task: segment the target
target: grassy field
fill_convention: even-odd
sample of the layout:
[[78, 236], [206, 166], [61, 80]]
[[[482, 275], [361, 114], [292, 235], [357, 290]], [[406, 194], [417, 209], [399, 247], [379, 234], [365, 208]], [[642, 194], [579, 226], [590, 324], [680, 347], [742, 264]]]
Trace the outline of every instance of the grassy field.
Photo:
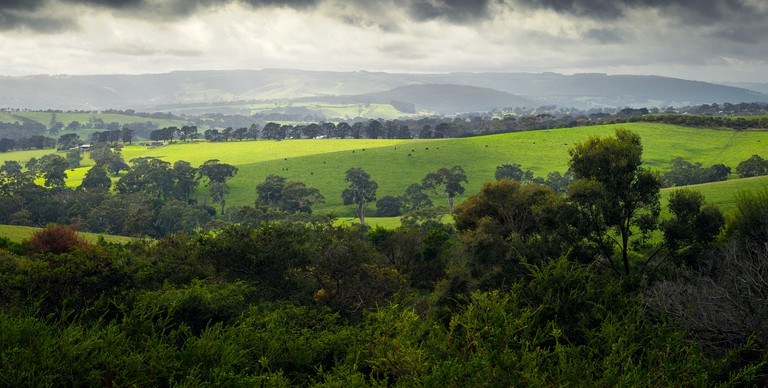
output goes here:
[[[29, 239], [33, 233], [41, 229], [41, 228], [30, 227], [22, 226], [0, 225], [0, 236], [8, 238], [13, 241], [18, 242]], [[125, 243], [131, 241], [133, 238], [122, 236], [103, 235], [91, 233], [79, 233], [82, 235], [88, 240], [94, 244], [98, 240], [99, 236], [103, 236], [106, 241], [114, 243]]]
[[[733, 179], [721, 182], [717, 182], [688, 186], [686, 187], [701, 192], [705, 197], [707, 201], [716, 204], [726, 214], [732, 214], [736, 209], [736, 194], [741, 191], [747, 191], [768, 190], [768, 176], [757, 177], [738, 179]], [[662, 189], [662, 203], [665, 203], [669, 195], [675, 188]]]
[[[168, 161], [187, 160], [196, 166], [215, 158], [238, 167], [240, 172], [230, 182], [231, 192], [227, 199], [227, 206], [252, 204], [255, 199], [255, 186], [270, 174], [278, 174], [319, 189], [326, 199], [326, 204], [314, 206], [317, 212], [332, 212], [340, 217], [352, 217], [351, 207], [342, 205], [341, 192], [345, 188], [344, 173], [350, 167], [363, 167], [379, 185], [378, 196], [400, 195], [409, 184], [419, 182], [426, 174], [439, 168], [459, 165], [465, 169], [469, 182], [464, 196], [458, 198], [457, 203], [478, 191], [484, 182], [493, 180], [496, 166], [506, 163], [518, 163], [542, 177], [552, 171], [565, 172], [569, 158], [568, 150], [589, 137], [611, 135], [618, 126], [638, 132], [643, 140], [645, 165], [666, 172], [672, 158], [678, 156], [692, 162], [699, 162], [706, 166], [721, 162], [733, 168], [754, 153], [768, 159], [768, 132], [747, 131], [743, 132], [702, 129], [650, 123], [628, 123], [626, 124], [547, 130], [457, 139], [411, 140], [309, 140], [253, 141], [219, 143], [195, 142], [174, 144], [149, 150], [137, 145], [125, 147], [123, 153], [126, 160], [143, 156], [154, 156]], [[743, 186], [747, 188], [761, 185], [758, 180], [735, 180], [700, 187], [710, 201], [721, 203], [726, 207], [732, 206], [732, 194]], [[25, 160], [33, 156], [38, 157], [48, 152], [26, 151], [0, 154], [0, 161], [11, 159]], [[69, 185], [78, 185], [91, 161], [87, 158], [82, 162], [86, 167], [69, 172]], [[432, 199], [438, 204], [447, 204], [447, 199], [436, 194]], [[202, 187], [198, 195], [200, 202], [209, 201]], [[373, 215], [375, 207], [371, 204], [369, 215]]]

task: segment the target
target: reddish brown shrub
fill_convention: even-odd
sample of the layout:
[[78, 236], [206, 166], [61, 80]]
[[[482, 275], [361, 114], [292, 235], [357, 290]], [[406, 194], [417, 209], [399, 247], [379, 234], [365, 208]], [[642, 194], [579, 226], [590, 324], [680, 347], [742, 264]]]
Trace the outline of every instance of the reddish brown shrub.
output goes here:
[[44, 228], [34, 233], [29, 240], [27, 248], [30, 254], [43, 253], [50, 253], [59, 254], [68, 252], [75, 248], [79, 248], [87, 250], [91, 249], [92, 245], [84, 238], [73, 229], [62, 225], [49, 225]]

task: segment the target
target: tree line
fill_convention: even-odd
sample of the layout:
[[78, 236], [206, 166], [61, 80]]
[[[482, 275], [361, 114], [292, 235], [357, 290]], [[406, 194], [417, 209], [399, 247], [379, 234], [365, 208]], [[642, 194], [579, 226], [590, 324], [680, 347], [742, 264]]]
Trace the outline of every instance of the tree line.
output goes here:
[[51, 114], [51, 121], [48, 126], [21, 116], [15, 116], [20, 120], [13, 123], [0, 123], [0, 153], [15, 150], [53, 148], [56, 144], [49, 135], [57, 135], [62, 131], [75, 131], [86, 128], [101, 128], [105, 131], [93, 133], [91, 143], [130, 143], [136, 138], [158, 141], [191, 140], [203, 138], [209, 141], [249, 140], [264, 139], [276, 140], [291, 139], [340, 138], [397, 139], [463, 137], [534, 130], [632, 122], [657, 122], [706, 128], [726, 128], [739, 130], [768, 128], [768, 109], [765, 104], [753, 103], [730, 104], [730, 103], [674, 108], [626, 108], [581, 110], [552, 107], [541, 107], [537, 109], [504, 109], [483, 113], [464, 114], [452, 118], [437, 116], [388, 120], [359, 118], [351, 120], [339, 119], [325, 120], [315, 117], [303, 118], [299, 121], [316, 121], [296, 125], [280, 124], [274, 121], [295, 119], [252, 116], [211, 114], [194, 117], [177, 117], [171, 114], [149, 114], [130, 110], [105, 112], [141, 117], [186, 120], [190, 123], [184, 126], [159, 128], [151, 121], [130, 123], [122, 125], [116, 122], [105, 123], [103, 119], [93, 115], [86, 124], [75, 121], [65, 124], [56, 120], [56, 111], [45, 111]]

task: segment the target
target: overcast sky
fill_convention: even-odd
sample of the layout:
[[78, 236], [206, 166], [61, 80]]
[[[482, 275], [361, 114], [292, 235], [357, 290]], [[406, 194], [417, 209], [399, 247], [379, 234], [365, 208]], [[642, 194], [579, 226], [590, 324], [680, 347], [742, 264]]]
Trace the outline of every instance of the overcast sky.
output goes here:
[[768, 82], [768, 0], [370, 0], [349, 1], [341, 0], [0, 0], [0, 75], [117, 73], [124, 74], [158, 73], [179, 70], [291, 68], [311, 70], [422, 72], [481, 71], [635, 74], [651, 74], [709, 81], [745, 81]]

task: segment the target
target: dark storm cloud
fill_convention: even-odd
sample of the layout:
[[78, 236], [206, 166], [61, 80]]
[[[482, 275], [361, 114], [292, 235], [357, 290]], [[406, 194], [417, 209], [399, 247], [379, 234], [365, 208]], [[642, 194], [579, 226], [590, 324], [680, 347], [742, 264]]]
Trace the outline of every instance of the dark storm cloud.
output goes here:
[[289, 7], [304, 8], [316, 5], [320, 1], [316, 0], [242, 0], [243, 3], [249, 4], [254, 7], [273, 6], [282, 6]]
[[736, 44], [757, 45], [765, 41], [765, 37], [768, 36], [768, 25], [760, 24], [755, 24], [753, 25], [739, 25], [727, 26], [723, 28], [719, 28], [711, 34], [711, 38], [716, 39], [723, 39], [727, 41], [731, 44], [738, 43]]
[[46, 1], [43, 0], [0, 0], [0, 10], [4, 11], [13, 10], [33, 10]]
[[222, 6], [230, 4], [240, 4], [255, 9], [271, 7], [285, 7], [297, 9], [305, 9], [310, 8], [318, 3], [318, 0], [168, 0], [163, 2], [161, 7], [152, 7], [151, 9], [145, 6], [136, 7], [138, 11], [160, 12], [163, 16], [178, 17], [186, 17], [199, 11], [218, 6]]
[[634, 9], [646, 9], [651, 8], [661, 10], [663, 16], [672, 17], [693, 22], [711, 22], [725, 20], [733, 20], [739, 17], [754, 18], [757, 11], [744, 0], [593, 0], [512, 0], [510, 4], [514, 4], [531, 9], [549, 9], [562, 14], [570, 14], [576, 16], [597, 19], [616, 19], [626, 16], [627, 12]]
[[[390, 26], [381, 30], [396, 30], [397, 19], [388, 20], [381, 12], [388, 7], [398, 10], [414, 21], [425, 21], [436, 20], [459, 24], [475, 23], [495, 16], [497, 10], [503, 9], [512, 13], [524, 10], [550, 10], [560, 14], [595, 20], [616, 21], [626, 17], [631, 11], [639, 9], [656, 9], [661, 17], [686, 25], [696, 26], [702, 23], [716, 23], [734, 27], [733, 33], [723, 34], [724, 39], [756, 38], [740, 32], [743, 25], [762, 24], [768, 16], [765, 11], [758, 10], [746, 0], [391, 0], [346, 2], [343, 0], [0, 0], [1, 31], [22, 28], [43, 32], [55, 31], [76, 26], [74, 15], [41, 12], [55, 5], [68, 7], [81, 6], [105, 9], [114, 14], [132, 18], [173, 19], [184, 18], [217, 7], [232, 4], [239, 4], [253, 9], [281, 7], [303, 10], [311, 10], [325, 4], [343, 4], [355, 10], [358, 14], [339, 13], [335, 15], [340, 21], [350, 24]], [[589, 32], [584, 38], [604, 42], [621, 42], [625, 37], [616, 31], [608, 30], [595, 30]]]
[[0, 10], [0, 31], [24, 30], [28, 30], [40, 33], [55, 33], [76, 27], [71, 20], [51, 17], [36, 16], [23, 13], [17, 13], [12, 11]]
[[[213, 7], [234, 4], [239, 4], [255, 9], [270, 7], [285, 7], [297, 9], [308, 9], [318, 4], [321, 0], [161, 0], [157, 1], [153, 0], [0, 0], [0, 31], [23, 30], [28, 30], [40, 33], [50, 33], [77, 28], [76, 15], [61, 12], [60, 16], [40, 16], [53, 9], [60, 10], [57, 6], [71, 7], [78, 6], [109, 10], [113, 14], [137, 18], [166, 18], [175, 19], [188, 17], [202, 11]], [[56, 11], [46, 13], [59, 15]]]
[[80, 4], [100, 6], [116, 9], [130, 9], [138, 7], [144, 6], [145, 4], [144, 0], [63, 0], [67, 3]]
[[411, 16], [418, 20], [446, 19], [455, 22], [462, 22], [475, 20], [488, 17], [489, 5], [495, 1], [487, 0], [411, 0], [409, 6]]

